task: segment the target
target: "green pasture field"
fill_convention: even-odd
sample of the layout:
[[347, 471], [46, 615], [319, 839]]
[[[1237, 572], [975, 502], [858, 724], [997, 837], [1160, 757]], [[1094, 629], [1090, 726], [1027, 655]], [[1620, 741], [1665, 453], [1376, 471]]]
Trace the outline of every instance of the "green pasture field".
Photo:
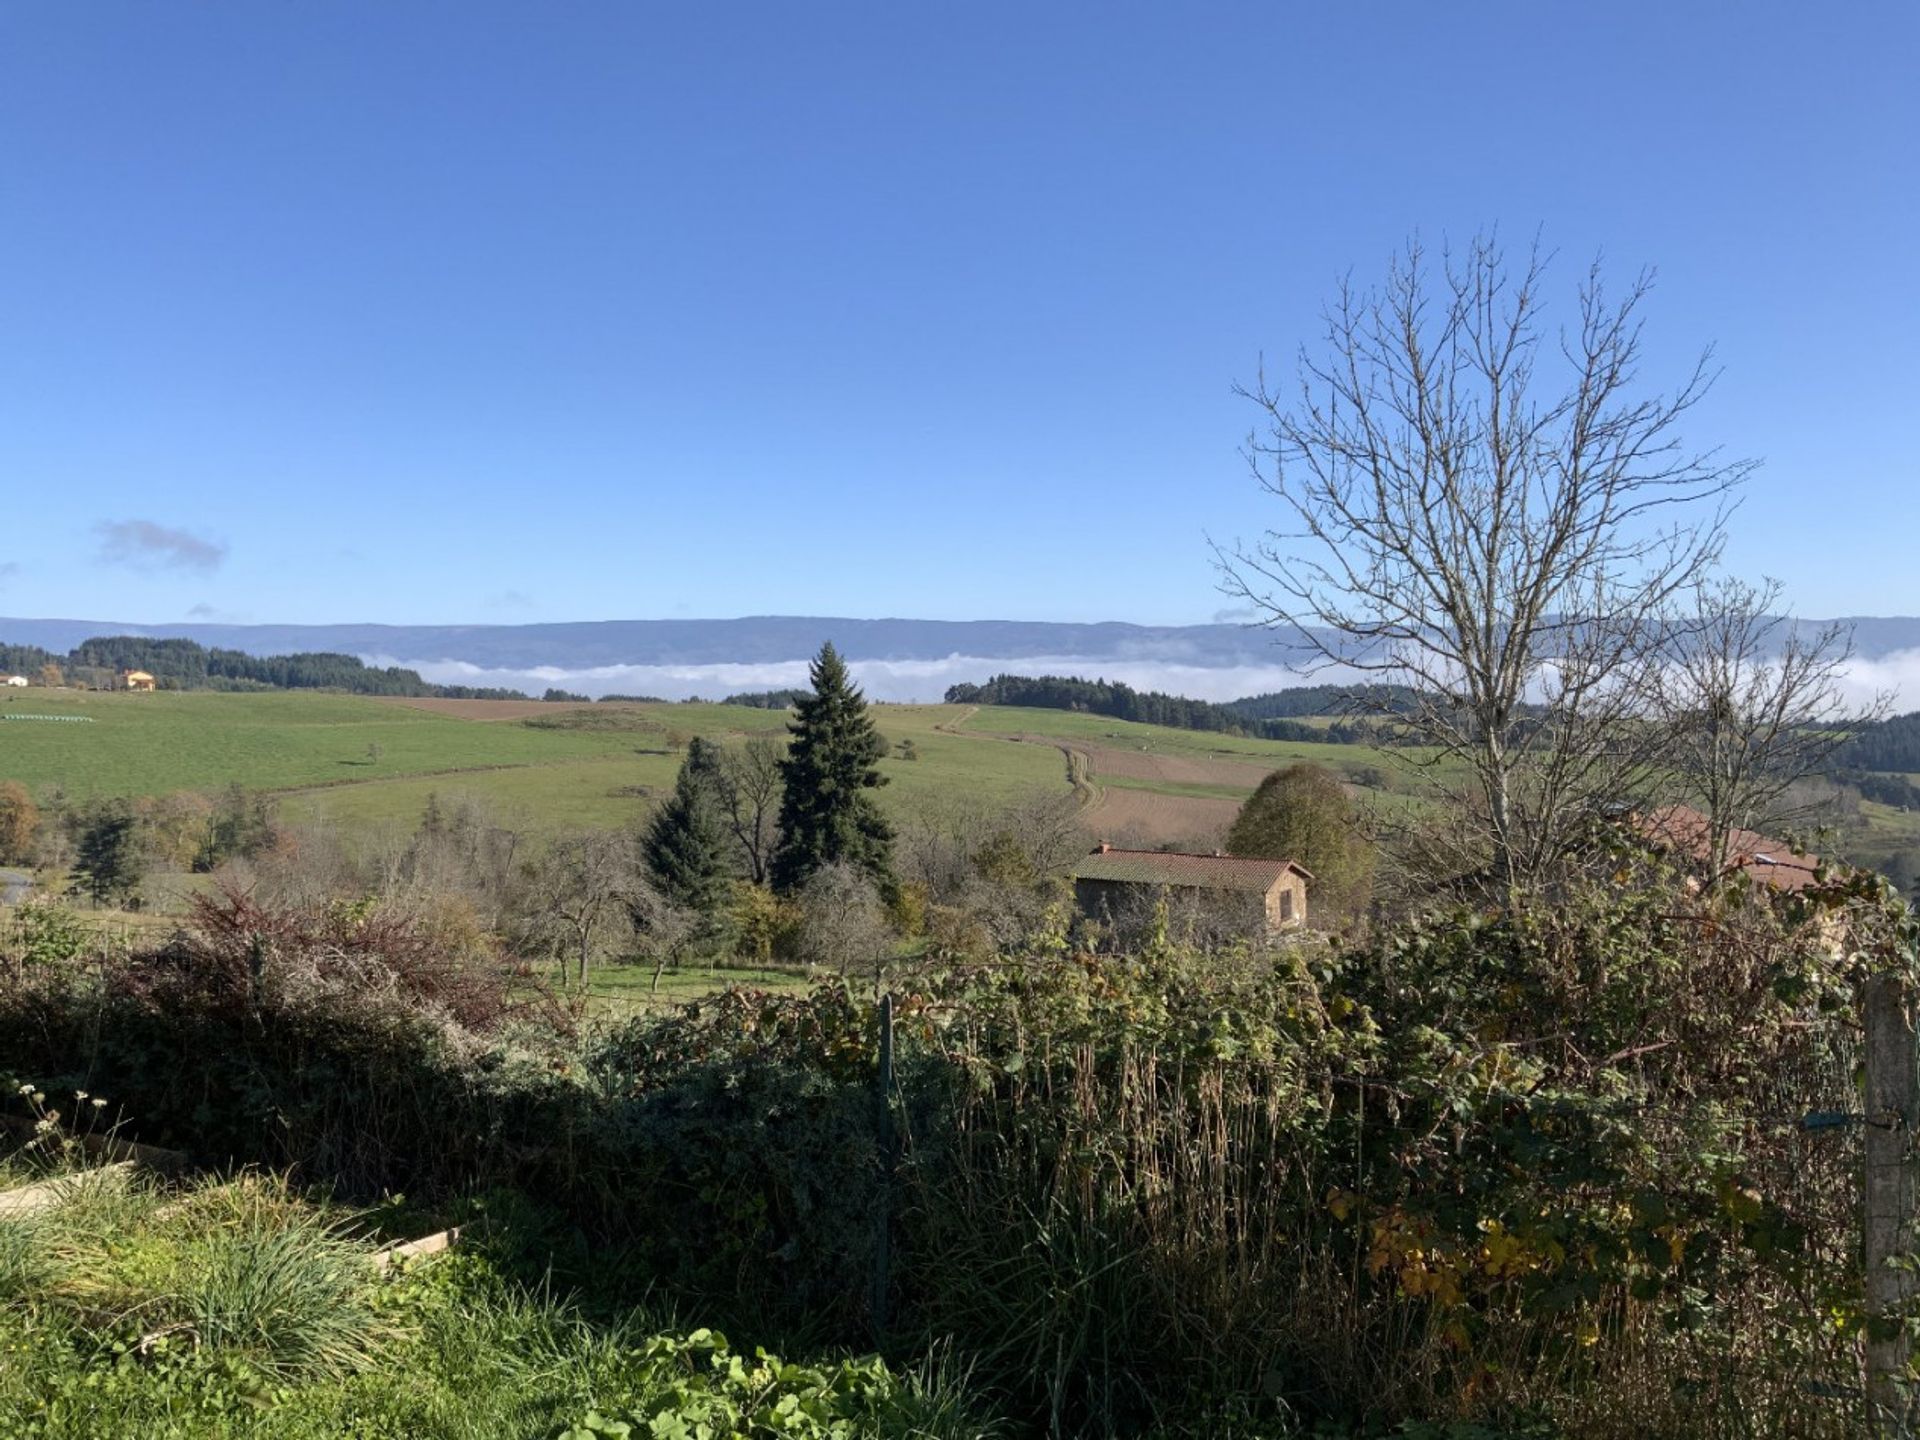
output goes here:
[[[538, 730], [519, 724], [478, 724], [357, 697], [308, 692], [228, 694], [210, 692], [102, 693], [31, 690], [0, 698], [0, 774], [43, 794], [57, 788], [74, 797], [152, 795], [184, 790], [217, 790], [233, 783], [264, 790], [376, 780], [396, 775], [508, 765], [544, 764], [607, 755], [648, 736]], [[63, 723], [7, 718], [16, 715], [84, 716], [89, 723]], [[379, 758], [369, 758], [369, 745], [379, 746]]]
[[[470, 798], [497, 820], [537, 837], [578, 830], [637, 827], [670, 789], [690, 735], [725, 741], [786, 734], [786, 712], [709, 703], [521, 706], [433, 702], [424, 706], [319, 692], [162, 692], [144, 695], [36, 690], [0, 695], [0, 779], [20, 780], [42, 797], [160, 796], [177, 791], [217, 792], [233, 784], [274, 795], [283, 821], [336, 824], [352, 843], [415, 827], [431, 795], [444, 804]], [[1230, 737], [1047, 709], [876, 704], [877, 727], [896, 748], [881, 766], [890, 783], [879, 792], [880, 804], [897, 819], [947, 808], [1003, 808], [1038, 798], [1073, 794], [1066, 759], [1054, 743], [1010, 743], [1017, 735], [1072, 745], [1273, 767], [1310, 759], [1385, 787], [1378, 799], [1397, 809], [1411, 803], [1419, 781], [1365, 746]], [[1161, 780], [1097, 773], [1095, 785], [1191, 798], [1240, 799], [1251, 789], [1231, 772], [1222, 780]], [[8, 714], [79, 716], [85, 723], [4, 719]], [[911, 740], [916, 759], [901, 756], [900, 742]]]
[[[687, 736], [737, 741], [751, 735], [785, 736], [786, 712], [716, 704], [556, 706], [527, 718], [501, 718], [497, 707], [428, 709], [379, 700], [315, 692], [128, 694], [37, 690], [0, 697], [0, 714], [82, 716], [86, 723], [0, 719], [0, 779], [19, 780], [44, 799], [58, 792], [75, 799], [219, 791], [232, 784], [275, 794], [282, 817], [294, 822], [332, 819], [351, 835], [416, 824], [429, 796], [475, 798], [500, 817], [538, 834], [637, 824], [672, 786]], [[1039, 795], [1070, 793], [1064, 759], [1051, 748], [1015, 745], [946, 729], [968, 712], [945, 706], [880, 705], [873, 710], [879, 729], [892, 743], [911, 740], [919, 758], [888, 757], [880, 802], [896, 816], [949, 804], [999, 806]]]
[[[1167, 756], [1264, 764], [1276, 769], [1301, 760], [1319, 763], [1376, 788], [1400, 795], [1421, 795], [1428, 787], [1411, 769], [1421, 752], [1411, 749], [1386, 755], [1366, 744], [1281, 741], [1172, 728], [1071, 711], [996, 706], [968, 708], [973, 712], [957, 722], [962, 732], [1009, 736], [1023, 733], [1075, 744], [1110, 747]], [[1099, 783], [1150, 789], [1169, 794], [1247, 794], [1235, 787], [1188, 787], [1100, 775]], [[952, 713], [960, 707], [940, 707]]]
[[1862, 823], [1851, 833], [1844, 835], [1839, 848], [1858, 863], [1885, 869], [1896, 855], [1920, 853], [1920, 811], [1911, 811], [1870, 801], [1862, 801]]
[[1026, 733], [1097, 746], [1109, 746], [1203, 759], [1209, 758], [1267, 762], [1277, 766], [1296, 760], [1314, 760], [1336, 767], [1375, 759], [1370, 748], [1346, 744], [1276, 741], [1150, 725], [1081, 712], [1021, 707], [939, 707], [958, 717], [968, 708], [973, 712], [960, 723], [963, 731], [1003, 735]]
[[679, 1005], [731, 987], [792, 994], [805, 993], [814, 983], [811, 978], [788, 971], [734, 966], [669, 968], [662, 974], [656, 991], [653, 984], [654, 968], [649, 964], [605, 964], [589, 970], [587, 986], [589, 1012], [613, 1020]]
[[[400, 776], [284, 793], [279, 812], [290, 821], [329, 819], [350, 833], [364, 833], [382, 825], [412, 827], [429, 797], [473, 797], [506, 822], [539, 833], [637, 826], [673, 785], [682, 755], [643, 735], [641, 744], [611, 745], [596, 756], [559, 755], [510, 769]], [[1056, 752], [965, 737], [934, 728], [946, 716], [944, 707], [885, 706], [875, 708], [878, 727], [897, 749], [880, 767], [890, 782], [878, 793], [882, 806], [897, 816], [953, 804], [1000, 806], [1045, 793], [1069, 794], [1064, 761]], [[785, 713], [718, 705], [660, 705], [634, 711], [673, 732], [735, 742], [754, 734], [785, 735]], [[448, 723], [488, 729], [527, 728], [519, 722], [453, 720]], [[919, 758], [909, 761], [898, 754], [898, 742], [910, 739]]]
[[1102, 788], [1129, 789], [1159, 794], [1208, 799], [1244, 800], [1251, 792], [1250, 787], [1200, 782], [1178, 782], [1119, 776], [1103, 775], [1095, 777]]

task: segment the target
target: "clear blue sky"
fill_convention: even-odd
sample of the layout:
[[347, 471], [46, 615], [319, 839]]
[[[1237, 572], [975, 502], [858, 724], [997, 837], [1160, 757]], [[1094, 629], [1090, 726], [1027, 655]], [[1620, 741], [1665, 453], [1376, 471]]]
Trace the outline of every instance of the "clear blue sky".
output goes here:
[[0, 11], [0, 613], [124, 618], [439, 622], [776, 613], [1204, 621], [1220, 608], [1204, 538], [1254, 534], [1269, 514], [1237, 453], [1252, 416], [1230, 387], [1304, 339], [1337, 275], [1373, 276], [1406, 234], [1546, 233], [1566, 289], [1596, 249], [1626, 270], [1657, 264], [1649, 379], [1665, 378], [1712, 340], [1728, 373], [1688, 434], [1766, 461], [1737, 522], [1734, 565], [1783, 578], [1801, 614], [1918, 613], [1914, 423], [1920, 412], [1920, 5], [1895, 3], [1121, 5], [170, 3], [85, 1]]

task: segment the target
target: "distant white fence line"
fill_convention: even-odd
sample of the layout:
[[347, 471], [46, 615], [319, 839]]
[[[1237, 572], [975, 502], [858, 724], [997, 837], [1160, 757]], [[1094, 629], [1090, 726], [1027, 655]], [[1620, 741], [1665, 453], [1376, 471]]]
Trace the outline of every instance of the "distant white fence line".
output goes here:
[[4, 714], [0, 719], [10, 722], [17, 721], [39, 721], [73, 723], [94, 723], [94, 716], [66, 715], [16, 714]]

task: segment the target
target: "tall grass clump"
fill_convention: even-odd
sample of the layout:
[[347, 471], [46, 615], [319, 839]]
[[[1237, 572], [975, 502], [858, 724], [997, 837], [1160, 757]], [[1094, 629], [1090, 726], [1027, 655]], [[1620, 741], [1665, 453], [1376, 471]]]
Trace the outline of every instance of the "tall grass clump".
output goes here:
[[393, 1328], [376, 1307], [365, 1244], [355, 1242], [338, 1223], [314, 1215], [290, 1216], [263, 1197], [243, 1192], [243, 1203], [210, 1215], [197, 1206], [194, 1228], [181, 1246], [176, 1287], [155, 1319], [180, 1327], [202, 1346], [246, 1354], [264, 1371], [277, 1377], [312, 1375], [342, 1377], [376, 1356]]
[[177, 1196], [115, 1170], [80, 1171], [62, 1183], [56, 1203], [0, 1225], [8, 1249], [30, 1249], [38, 1261], [10, 1290], [15, 1301], [28, 1296], [44, 1318], [68, 1321], [140, 1352], [185, 1348], [243, 1359], [262, 1375], [281, 1379], [346, 1375], [378, 1354], [394, 1330], [375, 1302], [380, 1280], [368, 1262], [368, 1246], [352, 1237], [344, 1221], [295, 1199], [281, 1182], [251, 1175]]
[[43, 1287], [53, 1275], [53, 1265], [32, 1229], [23, 1223], [0, 1219], [0, 1306]]

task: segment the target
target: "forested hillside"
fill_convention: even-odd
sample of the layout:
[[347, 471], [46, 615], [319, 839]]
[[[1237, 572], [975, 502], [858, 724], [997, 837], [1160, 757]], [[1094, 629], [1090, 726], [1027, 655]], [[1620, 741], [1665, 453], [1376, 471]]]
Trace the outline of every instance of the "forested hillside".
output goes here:
[[435, 685], [411, 669], [370, 667], [355, 656], [333, 653], [304, 653], [261, 657], [230, 649], [206, 648], [191, 640], [134, 636], [88, 638], [63, 655], [35, 646], [0, 644], [0, 670], [39, 679], [52, 666], [70, 683], [108, 685], [125, 670], [143, 670], [153, 675], [161, 688], [233, 690], [261, 688], [337, 690], [360, 695], [484, 699], [524, 698], [515, 690]]
[[1914, 774], [1920, 772], [1920, 710], [1859, 728], [1838, 751], [1836, 758], [1839, 764], [1850, 769]]
[[1294, 708], [1283, 708], [1284, 692], [1221, 704], [1153, 691], [1137, 691], [1123, 683], [1048, 675], [1033, 677], [1000, 674], [981, 685], [956, 684], [945, 692], [946, 703], [1028, 707], [1080, 711], [1128, 721], [1192, 730], [1297, 742], [1334, 741], [1341, 744], [1370, 738], [1370, 730], [1364, 721], [1345, 719], [1328, 728], [1302, 724], [1288, 716], [1348, 715], [1358, 693], [1344, 687], [1305, 687], [1299, 693], [1307, 698]]
[[1410, 708], [1416, 697], [1414, 690], [1402, 685], [1363, 686], [1326, 684], [1302, 686], [1250, 696], [1227, 702], [1225, 708], [1251, 721], [1316, 716], [1343, 716], [1361, 713], [1398, 712]]

